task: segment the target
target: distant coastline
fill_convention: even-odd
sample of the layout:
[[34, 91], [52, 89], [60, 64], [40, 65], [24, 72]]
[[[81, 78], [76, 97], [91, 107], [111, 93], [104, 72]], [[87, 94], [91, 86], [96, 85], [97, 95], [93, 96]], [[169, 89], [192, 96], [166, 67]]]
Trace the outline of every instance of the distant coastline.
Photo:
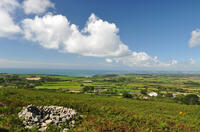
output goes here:
[[59, 75], [76, 76], [92, 76], [96, 75], [111, 74], [187, 74], [200, 75], [200, 71], [136, 71], [132, 70], [127, 71], [117, 70], [95, 70], [77, 69], [37, 69], [19, 68], [0, 68], [0, 73], [17, 74], [37, 74], [54, 75]]
[[92, 70], [76, 69], [34, 69], [18, 68], [0, 68], [0, 73], [17, 74], [36, 74], [53, 75], [59, 75], [76, 76], [92, 76], [96, 75], [111, 74], [127, 74], [132, 72], [128, 71], [120, 71], [104, 70]]

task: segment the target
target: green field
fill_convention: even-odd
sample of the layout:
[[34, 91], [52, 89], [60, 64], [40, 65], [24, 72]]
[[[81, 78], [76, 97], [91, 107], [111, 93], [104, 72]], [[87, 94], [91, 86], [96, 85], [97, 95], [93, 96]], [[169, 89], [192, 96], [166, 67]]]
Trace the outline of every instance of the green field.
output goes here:
[[[174, 92], [181, 90], [185, 92], [186, 93], [194, 93], [199, 95], [200, 91], [200, 76], [196, 75], [159, 75], [141, 74], [143, 75], [137, 74], [120, 75], [116, 76], [108, 76], [86, 77], [76, 77], [64, 76], [42, 75], [21, 75], [17, 78], [22, 80], [17, 81], [17, 83], [22, 82], [24, 82], [25, 78], [30, 77], [40, 77], [45, 79], [48, 78], [48, 80], [42, 82], [38, 85], [34, 87], [37, 89], [55, 89], [76, 90], [80, 90], [85, 86], [94, 86], [96, 90], [97, 89], [113, 89], [120, 92], [125, 91], [140, 91], [141, 89], [148, 88], [148, 92], [153, 91]], [[12, 82], [13, 81], [7, 83], [10, 85], [16, 86], [16, 81]], [[85, 83], [83, 82], [87, 80], [91, 80], [93, 82], [91, 83]], [[5, 78], [5, 74], [0, 74], [0, 80], [1, 78]], [[1, 88], [3, 84], [0, 84]], [[29, 82], [26, 81], [28, 84]]]
[[[12, 131], [27, 131], [22, 125], [22, 121], [18, 119], [17, 114], [22, 108], [22, 107], [30, 104], [39, 105], [58, 105], [72, 108], [78, 111], [78, 112], [85, 117], [77, 123], [75, 128], [70, 129], [70, 131], [91, 132], [113, 131], [114, 132], [152, 132], [157, 131], [161, 132], [166, 131], [166, 132], [171, 131], [183, 132], [200, 131], [200, 105], [187, 105], [178, 101], [174, 98], [165, 96], [169, 93], [171, 93], [183, 96], [193, 94], [200, 95], [200, 76], [196, 75], [153, 75], [147, 74], [141, 75], [137, 74], [123, 75], [112, 75], [114, 76], [105, 75], [90, 77], [74, 77], [64, 76], [42, 75], [22, 75], [0, 74], [0, 128]], [[141, 98], [149, 95], [140, 95], [137, 97], [133, 96], [132, 98], [123, 98], [124, 92], [140, 92], [147, 89], [147, 93], [154, 91], [160, 95], [156, 97], [150, 97], [147, 101]], [[93, 90], [83, 91], [85, 87], [91, 87], [95, 90], [104, 90], [103, 92], [97, 93], [93, 92]], [[38, 81], [29, 81], [25, 79], [28, 77], [39, 77], [42, 79]], [[60, 131], [61, 128], [53, 127], [46, 131]], [[72, 93], [69, 91], [80, 91], [80, 93]], [[37, 130], [28, 130], [32, 132]], [[90, 80], [90, 82], [84, 82]]]

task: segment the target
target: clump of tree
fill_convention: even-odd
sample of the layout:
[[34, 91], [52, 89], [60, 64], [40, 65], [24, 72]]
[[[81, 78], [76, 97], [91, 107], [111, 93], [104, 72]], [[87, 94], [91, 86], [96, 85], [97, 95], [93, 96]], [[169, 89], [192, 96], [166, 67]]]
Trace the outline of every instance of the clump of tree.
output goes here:
[[84, 92], [93, 92], [94, 90], [94, 86], [84, 86], [82, 90]]
[[146, 89], [142, 89], [141, 92], [141, 94], [146, 95], [147, 95], [147, 87]]
[[60, 81], [60, 79], [59, 78], [55, 78], [46, 76], [47, 77], [41, 77], [41, 81], [44, 82], [49, 82]]
[[123, 97], [126, 98], [132, 98], [133, 96], [126, 91], [124, 92], [123, 93]]
[[183, 102], [188, 105], [194, 105], [199, 104], [199, 97], [197, 95], [193, 94], [188, 94], [190, 95], [186, 95], [184, 98]]
[[183, 95], [178, 95], [175, 99], [176, 102], [185, 104], [190, 105], [195, 105], [199, 104], [199, 97], [197, 95], [193, 94], [190, 94], [185, 96]]
[[171, 93], [167, 93], [166, 92], [165, 97], [172, 98], [173, 96], [173, 94]]

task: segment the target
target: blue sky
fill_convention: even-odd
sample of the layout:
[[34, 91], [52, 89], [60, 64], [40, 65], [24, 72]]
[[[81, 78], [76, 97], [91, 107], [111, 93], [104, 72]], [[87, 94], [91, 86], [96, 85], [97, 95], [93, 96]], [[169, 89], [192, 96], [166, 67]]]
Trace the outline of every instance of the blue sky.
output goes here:
[[[4, 21], [0, 23], [0, 51], [0, 67], [25, 68], [35, 68], [86, 69], [114, 69], [155, 70], [200, 70], [200, 53], [200, 31], [197, 29], [200, 28], [200, 18], [199, 14], [200, 10], [200, 1], [194, 0], [124, 0], [126, 1], [118, 0], [58, 0], [2, 0], [0, 3], [0, 19]], [[3, 27], [7, 27], [6, 31]], [[72, 25], [75, 25], [75, 30]]]

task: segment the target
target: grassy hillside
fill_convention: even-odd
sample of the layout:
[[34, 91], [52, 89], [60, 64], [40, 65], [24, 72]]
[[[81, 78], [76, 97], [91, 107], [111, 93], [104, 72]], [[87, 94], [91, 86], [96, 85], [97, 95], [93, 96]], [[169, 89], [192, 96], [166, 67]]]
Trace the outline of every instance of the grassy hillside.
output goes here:
[[[121, 98], [113, 96], [114, 97], [96, 95], [82, 94], [71, 94], [52, 91], [45, 91], [29, 89], [10, 89], [6, 88], [0, 90], [0, 128], [8, 129], [11, 131], [23, 131], [24, 129], [20, 121], [17, 117], [17, 113], [21, 110], [23, 106], [30, 104], [39, 105], [57, 105], [69, 107], [76, 109], [80, 114], [84, 115], [83, 120], [79, 123], [78, 123], [76, 128], [70, 131], [113, 131], [119, 131], [117, 132], [126, 131], [189, 131], [200, 131], [200, 106], [194, 105], [185, 105], [174, 103], [149, 100], [150, 101], [145, 101]], [[55, 128], [48, 131], [57, 131], [57, 129]]]
[[[124, 132], [134, 131], [139, 132], [148, 131], [181, 131], [179, 132], [188, 131], [200, 131], [200, 105], [183, 105], [186, 104], [192, 104], [193, 98], [187, 103], [188, 95], [195, 94], [197, 97], [200, 96], [200, 76], [196, 75], [177, 75], [139, 74], [117, 75], [99, 75], [92, 77], [77, 77], [67, 76], [45, 75], [28, 75], [23, 74], [19, 75], [9, 74], [0, 74], [0, 129], [6, 129], [12, 131], [26, 131], [22, 125], [21, 121], [18, 119], [17, 114], [22, 108], [22, 107], [30, 104], [39, 105], [55, 105], [69, 107], [73, 108], [79, 112], [84, 118], [78, 123], [76, 128], [69, 130], [72, 131], [93, 131], [98, 132], [103, 131]], [[159, 94], [157, 97], [150, 97], [148, 94], [153, 91]], [[36, 81], [27, 80], [27, 78], [40, 78], [40, 80]], [[51, 127], [49, 131], [59, 131], [58, 128]], [[129, 99], [123, 98], [125, 94], [131, 94]], [[195, 104], [200, 104], [198, 99]]]

